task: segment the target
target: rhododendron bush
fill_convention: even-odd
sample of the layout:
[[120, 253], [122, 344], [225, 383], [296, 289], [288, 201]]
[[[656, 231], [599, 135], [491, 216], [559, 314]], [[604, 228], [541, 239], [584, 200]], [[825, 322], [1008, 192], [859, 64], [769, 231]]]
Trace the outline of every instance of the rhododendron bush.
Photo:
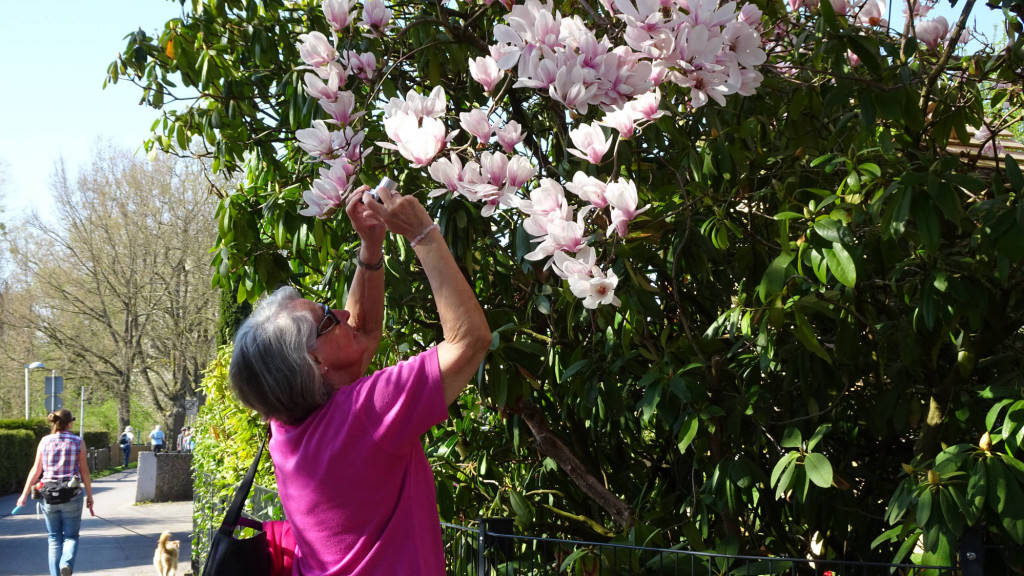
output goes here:
[[[428, 438], [443, 519], [462, 522], [483, 515], [512, 515], [523, 532], [726, 551], [936, 563], [951, 562], [964, 533], [998, 544], [1024, 545], [1024, 487], [1022, 396], [1024, 184], [1007, 132], [1021, 121], [1021, 1], [1002, 0], [1006, 26], [996, 34], [971, 28], [973, 13], [990, 9], [969, 0], [951, 10], [932, 2], [645, 0], [414, 2], [413, 1], [193, 1], [155, 37], [134, 33], [108, 80], [131, 80], [143, 88], [143, 101], [164, 111], [146, 147], [212, 157], [215, 169], [239, 174], [241, 186], [222, 195], [218, 244], [213, 249], [213, 280], [244, 302], [289, 281], [312, 298], [341, 299], [352, 273], [356, 240], [340, 206], [345, 193], [387, 175], [425, 202], [480, 298], [493, 331], [491, 352], [449, 423]], [[391, 237], [385, 246], [388, 314], [379, 363], [390, 363], [441, 338], [427, 287], [406, 241]]]

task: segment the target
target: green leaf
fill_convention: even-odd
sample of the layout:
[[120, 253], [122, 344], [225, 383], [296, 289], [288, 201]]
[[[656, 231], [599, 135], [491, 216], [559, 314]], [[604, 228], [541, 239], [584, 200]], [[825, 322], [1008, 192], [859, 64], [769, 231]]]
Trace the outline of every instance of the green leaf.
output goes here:
[[826, 423], [818, 427], [808, 442], [807, 450], [812, 451], [818, 443], [827, 433], [831, 431], [833, 425]]
[[522, 526], [528, 526], [532, 524], [534, 520], [534, 509], [531, 503], [517, 490], [511, 490], [509, 494], [512, 507], [517, 517], [517, 523]]
[[685, 452], [694, 439], [699, 429], [699, 421], [695, 414], [685, 418], [678, 435], [678, 443], [677, 445], [680, 452]]
[[795, 335], [802, 345], [810, 351], [823, 359], [830, 364], [832, 360], [820, 343], [810, 324], [803, 313], [795, 309], [792, 311], [795, 322]]
[[1016, 402], [1008, 409], [1004, 419], [1001, 432], [1004, 439], [1007, 453], [1013, 456], [1024, 443], [1024, 399]]
[[931, 515], [932, 501], [932, 493], [926, 489], [920, 497], [917, 504], [916, 515], [916, 522], [919, 527], [925, 527]]
[[798, 449], [802, 447], [802, 436], [800, 430], [794, 427], [789, 427], [784, 430], [780, 443], [780, 446], [786, 448], [796, 448]]
[[857, 274], [855, 262], [843, 245], [837, 242], [833, 242], [831, 249], [824, 249], [824, 253], [829, 269], [839, 282], [848, 287], [853, 287], [856, 283]]
[[776, 463], [770, 476], [770, 486], [776, 486], [782, 474], [785, 470], [800, 453], [791, 450]]
[[810, 453], [805, 456], [804, 464], [806, 473], [811, 481], [816, 485], [822, 488], [827, 488], [832, 485], [833, 477], [833, 470], [831, 465], [826, 456], [820, 453]]
[[939, 220], [933, 204], [924, 197], [920, 197], [914, 200], [913, 209], [914, 215], [921, 241], [925, 248], [931, 252], [936, 252], [939, 250], [940, 242]]
[[766, 302], [774, 296], [782, 292], [785, 286], [788, 266], [795, 256], [791, 253], [784, 253], [776, 257], [765, 272], [761, 283], [758, 289], [762, 302]]
[[[1013, 191], [1019, 194], [1024, 191], [1024, 177], [1019, 166], [1016, 161], [1011, 155], [1007, 154], [1004, 158], [1007, 179]], [[1018, 198], [1018, 202], [1022, 201]]]

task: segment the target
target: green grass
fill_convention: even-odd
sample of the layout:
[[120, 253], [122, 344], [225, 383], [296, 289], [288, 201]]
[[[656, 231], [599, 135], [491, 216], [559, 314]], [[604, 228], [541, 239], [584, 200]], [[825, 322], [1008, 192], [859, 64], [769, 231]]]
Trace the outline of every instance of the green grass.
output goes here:
[[95, 479], [102, 478], [127, 469], [133, 469], [137, 468], [137, 462], [130, 462], [128, 467], [118, 466], [113, 467], [100, 471], [90, 471], [91, 478], [95, 480]]

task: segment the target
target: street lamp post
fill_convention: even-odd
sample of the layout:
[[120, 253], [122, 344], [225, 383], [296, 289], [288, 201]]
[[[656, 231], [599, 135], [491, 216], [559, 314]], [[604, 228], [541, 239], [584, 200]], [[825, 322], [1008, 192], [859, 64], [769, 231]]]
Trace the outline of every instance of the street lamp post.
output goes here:
[[39, 361], [28, 364], [25, 365], [25, 419], [29, 420], [29, 371], [32, 369], [41, 368], [45, 368], [44, 362], [37, 362]]

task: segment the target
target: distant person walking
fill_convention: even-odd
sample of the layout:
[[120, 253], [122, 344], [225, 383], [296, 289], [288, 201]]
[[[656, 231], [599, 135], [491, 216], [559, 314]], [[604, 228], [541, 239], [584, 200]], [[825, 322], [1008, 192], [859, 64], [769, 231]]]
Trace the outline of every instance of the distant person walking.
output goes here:
[[161, 425], [157, 424], [152, 432], [150, 432], [149, 436], [154, 454], [158, 454], [164, 450], [165, 433], [161, 430]]
[[134, 440], [133, 428], [130, 425], [125, 427], [124, 431], [120, 436], [118, 442], [123, 454], [123, 467], [127, 468], [129, 463], [131, 452], [131, 446]]
[[72, 576], [76, 556], [83, 505], [81, 486], [86, 490], [85, 504], [92, 512], [93, 502], [91, 479], [86, 458], [86, 449], [83, 439], [69, 431], [74, 419], [68, 409], [62, 409], [48, 414], [52, 433], [41, 440], [38, 446], [35, 461], [29, 473], [22, 493], [17, 502], [17, 506], [24, 506], [34, 485], [43, 495], [42, 509], [48, 534], [48, 554], [50, 576]]

